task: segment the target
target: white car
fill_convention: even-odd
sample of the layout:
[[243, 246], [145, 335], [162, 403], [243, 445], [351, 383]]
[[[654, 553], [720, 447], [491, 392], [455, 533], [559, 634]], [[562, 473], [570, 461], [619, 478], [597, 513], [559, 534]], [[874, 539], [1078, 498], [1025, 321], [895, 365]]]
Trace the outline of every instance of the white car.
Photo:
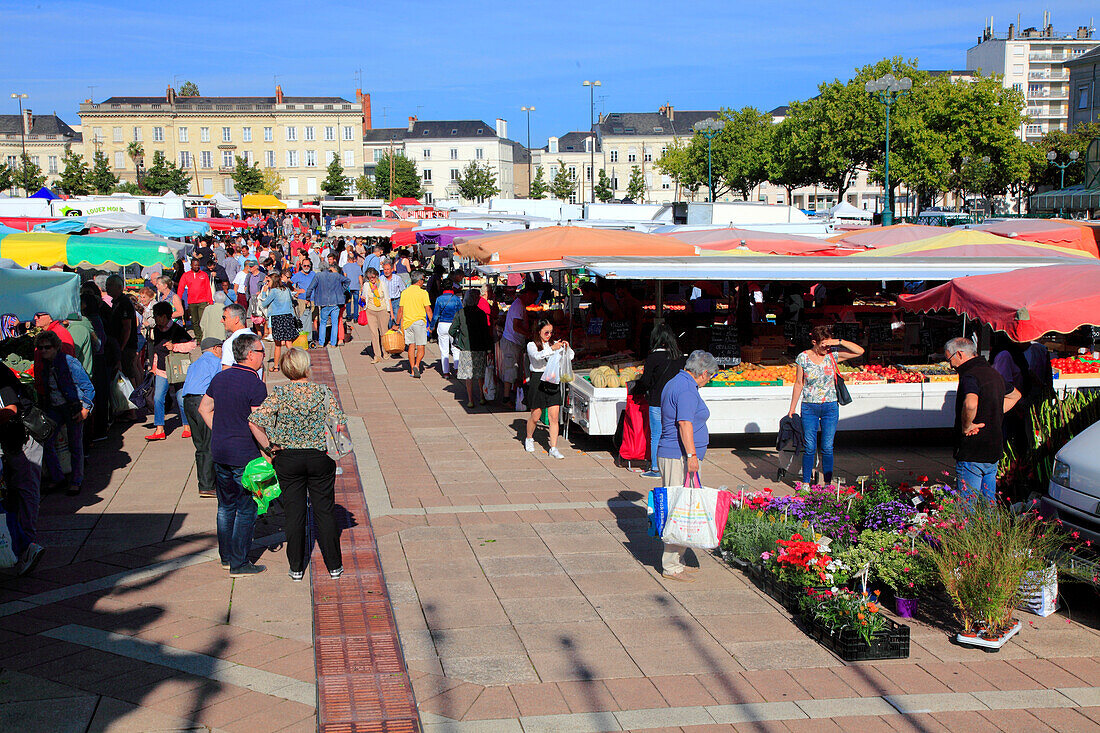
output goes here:
[[1067, 530], [1080, 532], [1083, 538], [1100, 543], [1100, 422], [1089, 427], [1070, 441], [1057, 453], [1047, 494], [1041, 498], [1040, 506], [1042, 515], [1051, 519], [1061, 519]]

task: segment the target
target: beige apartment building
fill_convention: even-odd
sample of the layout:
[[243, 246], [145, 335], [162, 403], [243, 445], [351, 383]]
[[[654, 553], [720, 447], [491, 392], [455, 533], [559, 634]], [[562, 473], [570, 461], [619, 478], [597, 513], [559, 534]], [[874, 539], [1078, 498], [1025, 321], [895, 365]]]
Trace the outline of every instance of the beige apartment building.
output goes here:
[[357, 89], [355, 103], [340, 97], [286, 96], [278, 85], [274, 97], [178, 97], [170, 87], [162, 97], [111, 97], [98, 103], [88, 99], [80, 105], [85, 157], [90, 162], [96, 150], [104, 153], [114, 173], [124, 180], [135, 181], [138, 163], [128, 154], [131, 143], [140, 143], [144, 152], [143, 166], [150, 166], [154, 153], [160, 151], [192, 175], [191, 194], [234, 194], [232, 175], [236, 155], [280, 174], [284, 180], [278, 194], [285, 198], [308, 198], [321, 195], [320, 184], [327, 175], [326, 168], [334, 157], [341, 160], [346, 178], [353, 179], [364, 173], [363, 136], [370, 127], [370, 97]]
[[78, 153], [82, 152], [81, 135], [56, 115], [34, 115], [31, 109], [23, 109], [23, 115], [0, 115], [0, 160], [13, 169], [19, 166], [24, 148], [31, 162], [39, 167], [47, 179], [47, 186], [52, 186], [64, 168], [63, 157], [70, 148]]

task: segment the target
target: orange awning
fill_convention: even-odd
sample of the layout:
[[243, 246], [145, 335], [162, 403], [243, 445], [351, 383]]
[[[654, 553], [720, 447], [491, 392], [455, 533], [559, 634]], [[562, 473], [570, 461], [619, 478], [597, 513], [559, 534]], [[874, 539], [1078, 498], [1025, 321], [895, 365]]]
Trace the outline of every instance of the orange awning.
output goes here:
[[667, 256], [674, 257], [693, 256], [697, 254], [695, 246], [665, 236], [622, 230], [606, 230], [569, 226], [554, 226], [486, 237], [460, 238], [455, 240], [455, 249], [459, 255], [475, 259], [482, 264], [506, 264], [555, 261], [571, 256]]

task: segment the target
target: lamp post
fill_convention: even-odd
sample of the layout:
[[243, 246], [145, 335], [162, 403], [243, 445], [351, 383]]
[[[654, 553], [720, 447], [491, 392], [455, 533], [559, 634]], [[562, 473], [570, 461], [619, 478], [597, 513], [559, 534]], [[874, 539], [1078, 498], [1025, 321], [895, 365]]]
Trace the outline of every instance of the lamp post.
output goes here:
[[714, 203], [714, 198], [712, 168], [712, 141], [722, 129], [722, 124], [712, 118], [708, 118], [697, 123], [693, 126], [693, 130], [697, 133], [701, 134], [707, 141], [708, 195], [709, 202]]
[[[594, 164], [594, 152], [595, 142], [594, 137], [590, 135], [590, 167], [589, 171], [591, 194], [591, 202], [595, 204], [595, 196], [594, 185], [595, 181]], [[594, 88], [601, 86], [601, 80], [591, 81], [585, 80], [582, 85], [590, 88], [590, 108], [589, 112], [590, 128], [590, 132], [594, 123], [593, 119], [594, 105]]]
[[[27, 156], [25, 144], [25, 135], [26, 131], [22, 105], [23, 99], [27, 99], [29, 95], [25, 93], [11, 93], [10, 97], [18, 100], [19, 108], [21, 147], [22, 154], [21, 161], [21, 167], [26, 168], [27, 160]], [[29, 197], [29, 192], [26, 187], [26, 175], [23, 179], [24, 187], [24, 195]]]
[[[1052, 150], [1048, 152], [1047, 157], [1049, 163], [1060, 170], [1060, 189], [1065, 189], [1064, 182], [1065, 170], [1079, 159], [1079, 152], [1075, 150], [1070, 151], [1068, 155], [1069, 159], [1068, 163], [1060, 163], [1056, 162], [1058, 156], [1057, 152]], [[1064, 217], [1064, 208], [1060, 208], [1060, 217]]]
[[886, 108], [886, 141], [884, 171], [884, 205], [882, 215], [882, 224], [887, 227], [893, 224], [893, 216], [889, 175], [890, 125], [891, 109], [899, 97], [907, 95], [913, 83], [909, 77], [896, 78], [891, 72], [878, 79], [866, 82], [865, 87], [866, 92], [877, 98]]
[[527, 144], [528, 166], [528, 197], [530, 197], [530, 189], [532, 177], [531, 141], [530, 128], [530, 114], [537, 109], [533, 106], [522, 106], [520, 110], [526, 113], [527, 121]]

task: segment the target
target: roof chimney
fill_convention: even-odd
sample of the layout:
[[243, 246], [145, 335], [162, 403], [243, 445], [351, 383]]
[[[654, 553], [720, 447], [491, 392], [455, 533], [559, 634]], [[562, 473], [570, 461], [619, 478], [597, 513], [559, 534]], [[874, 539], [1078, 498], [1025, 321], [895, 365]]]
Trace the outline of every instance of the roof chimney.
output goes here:
[[1008, 26], [1008, 40], [1014, 40], [1015, 36], [1015, 25], [1011, 23]]
[[669, 103], [666, 107], [666, 115], [670, 121], [674, 121], [674, 107]]
[[356, 89], [356, 98], [361, 107], [363, 118], [363, 129], [364, 135], [367, 130], [372, 129], [372, 115], [370, 95], [362, 93], [361, 89]]
[[413, 131], [414, 125], [418, 120], [417, 116], [408, 116], [408, 130], [410, 133]]
[[168, 86], [166, 90], [166, 102], [169, 104], [174, 104], [175, 100], [175, 91], [172, 86]]
[[284, 97], [281, 85], [276, 85], [275, 92], [275, 104], [283, 104], [284, 100]]
[[503, 119], [498, 117], [496, 120], [496, 133], [497, 137], [503, 139], [507, 139], [508, 136], [507, 131], [507, 121]]
[[33, 119], [32, 110], [28, 108], [23, 110], [23, 117], [22, 121], [23, 125], [23, 131], [24, 135], [30, 135], [33, 124]]

